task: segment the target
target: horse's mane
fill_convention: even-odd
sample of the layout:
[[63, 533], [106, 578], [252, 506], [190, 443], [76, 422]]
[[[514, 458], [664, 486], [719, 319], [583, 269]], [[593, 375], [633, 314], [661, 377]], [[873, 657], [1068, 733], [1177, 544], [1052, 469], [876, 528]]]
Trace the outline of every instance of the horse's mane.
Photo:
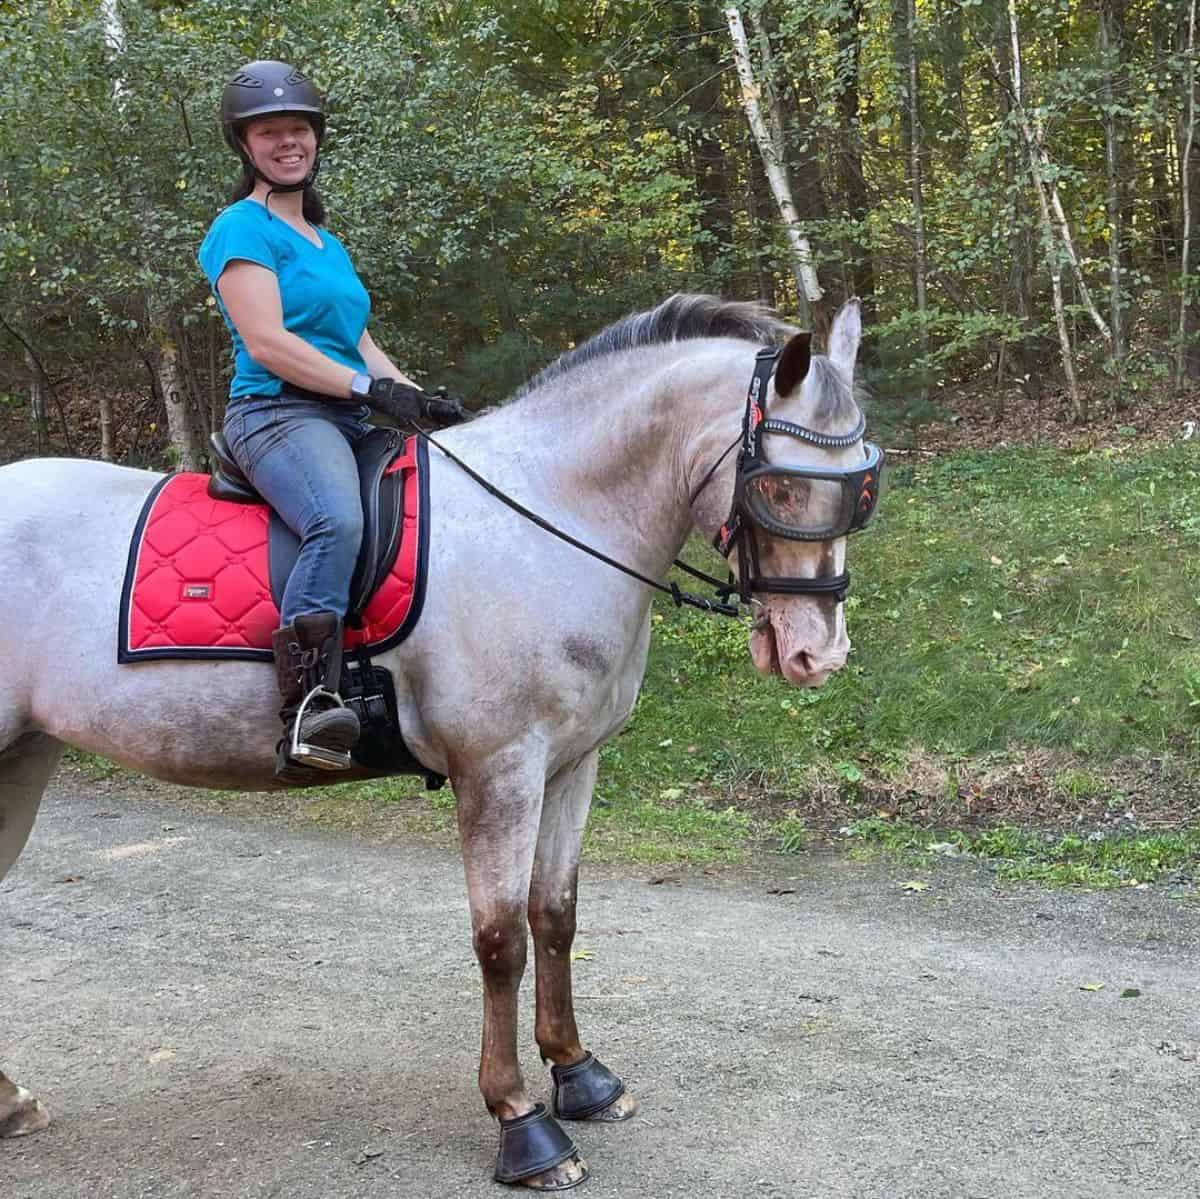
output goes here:
[[586, 363], [618, 352], [690, 339], [713, 337], [733, 337], [759, 344], [775, 343], [797, 331], [767, 306], [752, 302], [730, 301], [706, 294], [676, 293], [651, 310], [626, 316], [550, 363], [517, 393], [514, 399], [519, 399]]

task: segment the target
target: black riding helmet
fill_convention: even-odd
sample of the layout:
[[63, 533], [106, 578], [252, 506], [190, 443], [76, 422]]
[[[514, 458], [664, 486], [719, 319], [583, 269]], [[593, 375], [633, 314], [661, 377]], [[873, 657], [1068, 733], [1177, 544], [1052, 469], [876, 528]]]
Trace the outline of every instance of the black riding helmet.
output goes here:
[[[319, 168], [319, 150], [325, 131], [324, 105], [321, 96], [311, 82], [296, 68], [277, 60], [259, 60], [242, 66], [226, 83], [222, 93], [221, 120], [225, 140], [247, 166], [279, 192], [299, 190], [311, 184]], [[312, 170], [302, 183], [293, 185], [277, 185], [257, 170], [249, 160], [241, 140], [241, 135], [246, 123], [252, 118], [291, 113], [302, 115], [309, 120], [316, 135], [318, 150]]]

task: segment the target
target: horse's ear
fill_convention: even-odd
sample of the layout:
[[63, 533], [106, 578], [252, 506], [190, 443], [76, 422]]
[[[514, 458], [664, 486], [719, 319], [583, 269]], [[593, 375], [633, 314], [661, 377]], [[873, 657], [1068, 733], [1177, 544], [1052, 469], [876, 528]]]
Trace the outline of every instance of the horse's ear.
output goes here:
[[780, 354], [774, 378], [776, 392], [781, 398], [787, 396], [802, 382], [809, 370], [811, 355], [811, 333], [802, 332], [794, 335], [787, 343]]
[[861, 338], [861, 302], [856, 298], [847, 301], [835, 315], [830, 333], [828, 355], [831, 361], [849, 378], [853, 377], [855, 363]]

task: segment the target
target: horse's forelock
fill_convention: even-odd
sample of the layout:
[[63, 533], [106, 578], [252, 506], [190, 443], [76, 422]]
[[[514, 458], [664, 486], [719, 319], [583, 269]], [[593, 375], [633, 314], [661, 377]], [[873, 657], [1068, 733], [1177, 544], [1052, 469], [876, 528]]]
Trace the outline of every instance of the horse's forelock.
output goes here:
[[552, 362], [518, 393], [518, 397], [530, 393], [583, 364], [623, 351], [686, 340], [710, 337], [732, 337], [758, 344], [773, 344], [797, 331], [768, 307], [754, 302], [730, 301], [706, 294], [677, 293], [651, 310], [626, 316]]

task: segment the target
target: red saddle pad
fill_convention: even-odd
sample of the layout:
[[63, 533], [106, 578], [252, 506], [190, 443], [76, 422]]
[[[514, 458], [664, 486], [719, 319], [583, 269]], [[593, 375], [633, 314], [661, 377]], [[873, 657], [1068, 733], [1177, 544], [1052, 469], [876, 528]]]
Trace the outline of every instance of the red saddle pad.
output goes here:
[[[180, 473], [166, 476], [148, 496], [131, 540], [120, 614], [117, 658], [123, 663], [160, 659], [271, 659], [271, 632], [279, 626], [279, 610], [271, 594], [268, 531], [271, 510], [264, 504], [247, 504], [211, 499], [207, 494], [208, 474]], [[401, 531], [395, 559], [364, 610], [361, 627], [345, 629], [345, 646], [377, 653], [398, 645], [413, 629], [422, 611], [428, 546], [426, 513], [428, 486], [424, 443], [411, 436], [385, 473], [403, 472]]]

